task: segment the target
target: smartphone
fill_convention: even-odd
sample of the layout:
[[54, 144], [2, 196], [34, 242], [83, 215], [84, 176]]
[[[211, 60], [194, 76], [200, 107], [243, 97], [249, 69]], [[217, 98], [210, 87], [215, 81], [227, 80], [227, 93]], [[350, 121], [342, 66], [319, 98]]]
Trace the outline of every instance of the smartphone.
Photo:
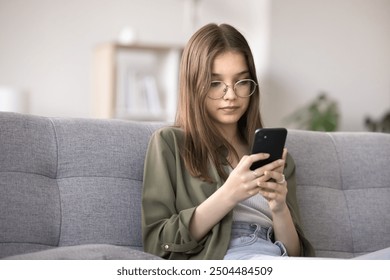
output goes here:
[[283, 151], [285, 144], [287, 136], [287, 129], [283, 128], [260, 128], [255, 131], [255, 134], [253, 144], [251, 151], [252, 154], [261, 153], [266, 153], [270, 154], [270, 157], [264, 160], [256, 161], [258, 162], [253, 163], [250, 169], [254, 170], [276, 160], [281, 159], [283, 155]]

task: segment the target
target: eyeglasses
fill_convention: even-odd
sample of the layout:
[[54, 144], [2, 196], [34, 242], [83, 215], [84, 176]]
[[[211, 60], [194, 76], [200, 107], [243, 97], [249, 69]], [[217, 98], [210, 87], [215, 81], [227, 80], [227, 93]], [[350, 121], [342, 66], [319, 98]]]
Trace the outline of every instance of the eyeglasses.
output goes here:
[[[251, 96], [255, 91], [257, 85], [256, 82], [250, 79], [243, 79], [238, 81], [237, 81], [232, 88], [235, 94], [239, 97], [246, 98]], [[226, 94], [230, 86], [226, 84], [222, 81], [212, 81], [210, 85], [210, 88], [207, 96], [212, 99], [216, 100], [224, 97]]]

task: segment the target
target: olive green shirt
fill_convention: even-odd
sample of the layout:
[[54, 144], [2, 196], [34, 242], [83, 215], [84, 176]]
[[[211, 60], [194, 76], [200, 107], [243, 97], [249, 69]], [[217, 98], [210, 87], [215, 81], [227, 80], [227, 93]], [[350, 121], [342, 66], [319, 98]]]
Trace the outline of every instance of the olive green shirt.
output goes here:
[[[216, 191], [224, 182], [220, 177], [214, 165], [210, 163], [210, 174], [215, 183], [208, 183], [192, 176], [187, 172], [180, 154], [179, 148], [184, 142], [184, 134], [181, 129], [173, 127], [165, 127], [155, 132], [151, 138], [145, 160], [142, 205], [142, 229], [144, 250], [148, 252], [166, 259], [223, 259], [229, 245], [232, 222], [232, 211], [225, 216], [219, 223], [215, 225], [202, 240], [196, 241], [189, 232], [189, 224], [196, 207]], [[287, 204], [289, 208], [300, 239], [302, 256], [314, 256], [314, 249], [304, 236], [301, 227], [296, 199], [295, 166], [290, 154], [287, 159], [286, 166], [284, 173], [288, 184]]]

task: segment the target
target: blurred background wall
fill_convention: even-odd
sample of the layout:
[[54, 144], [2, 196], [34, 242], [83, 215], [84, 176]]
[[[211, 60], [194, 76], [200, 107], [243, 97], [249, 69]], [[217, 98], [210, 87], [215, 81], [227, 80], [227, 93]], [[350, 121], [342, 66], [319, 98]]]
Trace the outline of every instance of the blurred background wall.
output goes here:
[[298, 107], [303, 106], [321, 92], [325, 92], [329, 97], [338, 101], [341, 117], [339, 130], [364, 130], [364, 116], [370, 116], [377, 119], [382, 117], [385, 112], [390, 110], [390, 0], [272, 0], [270, 37], [269, 68], [265, 78], [266, 86], [264, 91], [265, 115], [269, 123], [278, 124], [285, 114], [287, 115]]
[[364, 130], [364, 116], [381, 117], [390, 106], [390, 1], [384, 0], [167, 0], [0, 0], [0, 86], [28, 94], [28, 113], [49, 116], [91, 117], [91, 61], [94, 48], [98, 44], [116, 41], [124, 28], [129, 28], [134, 32], [136, 41], [140, 43], [184, 45], [196, 28], [210, 22], [229, 23], [237, 27], [247, 38], [251, 46], [256, 60], [262, 95], [262, 107], [265, 124], [269, 126], [284, 125], [284, 119], [298, 108], [305, 105], [323, 91], [338, 102], [341, 113], [340, 130], [355, 131]]

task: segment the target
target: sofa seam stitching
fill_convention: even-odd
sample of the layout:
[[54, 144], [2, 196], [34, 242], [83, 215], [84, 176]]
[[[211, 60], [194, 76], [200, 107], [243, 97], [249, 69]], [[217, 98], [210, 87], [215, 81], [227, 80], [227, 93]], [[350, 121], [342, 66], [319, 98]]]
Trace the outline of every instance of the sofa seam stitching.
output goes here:
[[351, 213], [348, 201], [346, 195], [346, 191], [342, 174], [341, 165], [340, 155], [341, 155], [337, 147], [334, 137], [329, 132], [327, 133], [330, 138], [333, 145], [333, 147], [336, 153], [336, 157], [338, 162], [338, 166], [340, 167], [339, 172], [339, 176], [341, 184], [341, 188], [346, 205], [347, 209], [348, 217], [348, 221], [351, 232], [351, 236], [352, 248], [353, 251], [352, 254], [355, 255], [355, 242], [354, 238], [352, 225], [351, 220]]
[[61, 238], [62, 230], [63, 215], [62, 210], [62, 205], [61, 192], [60, 187], [58, 183], [58, 178], [59, 158], [59, 148], [58, 135], [56, 127], [53, 119], [51, 118], [49, 118], [50, 122], [51, 122], [54, 133], [54, 137], [56, 145], [56, 157], [57, 155], [56, 170], [55, 179], [58, 191], [59, 204], [60, 208], [60, 219], [59, 230], [58, 241], [57, 246], [59, 246]]
[[59, 180], [67, 179], [80, 178], [99, 178], [116, 179], [128, 180], [137, 181], [143, 181], [140, 179], [130, 178], [126, 177], [112, 176], [70, 176], [66, 177], [56, 178]]
[[2, 173], [20, 173], [27, 174], [44, 177], [52, 180], [56, 180], [56, 181], [65, 179], [82, 178], [98, 178], [117, 179], [127, 180], [138, 181], [144, 181], [141, 179], [131, 178], [127, 177], [113, 176], [99, 176], [93, 175], [73, 176], [69, 176], [58, 178], [53, 178], [49, 176], [43, 174], [31, 172], [19, 171], [0, 171], [0, 175]]
[[305, 187], [309, 187], [324, 188], [333, 190], [338, 191], [348, 192], [358, 190], [362, 190], [379, 189], [385, 189], [389, 187], [387, 185], [371, 187], [369, 188], [363, 188], [365, 187], [360, 188], [356, 188], [345, 190], [334, 188], [328, 186], [315, 184], [299, 184], [299, 186]]

